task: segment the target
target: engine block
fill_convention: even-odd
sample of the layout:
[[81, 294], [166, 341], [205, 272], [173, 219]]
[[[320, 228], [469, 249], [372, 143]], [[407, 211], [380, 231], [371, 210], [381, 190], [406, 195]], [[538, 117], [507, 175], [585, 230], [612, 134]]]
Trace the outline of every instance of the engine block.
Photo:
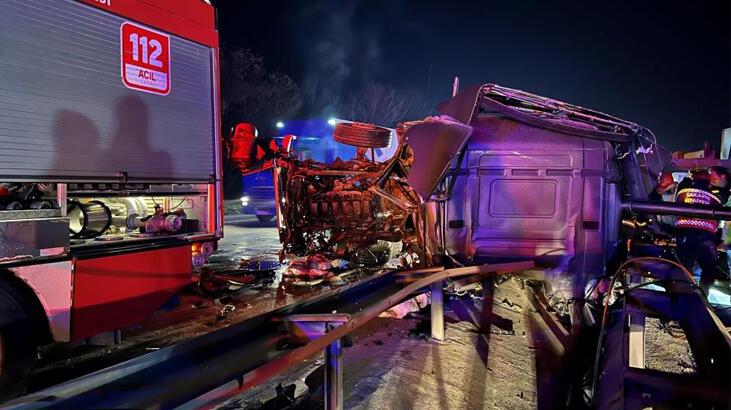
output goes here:
[[368, 247], [379, 241], [400, 242], [412, 247], [423, 242], [419, 239], [420, 209], [420, 199], [417, 193], [408, 185], [403, 177], [392, 173], [395, 164], [404, 160], [400, 157], [385, 163], [373, 162], [362, 157], [347, 162], [337, 160], [332, 164], [325, 164], [313, 161], [290, 161], [280, 180], [284, 185], [281, 190], [282, 220], [280, 224], [280, 238], [284, 247], [283, 252], [298, 255], [321, 253], [334, 257], [351, 258], [359, 252], [368, 252]]

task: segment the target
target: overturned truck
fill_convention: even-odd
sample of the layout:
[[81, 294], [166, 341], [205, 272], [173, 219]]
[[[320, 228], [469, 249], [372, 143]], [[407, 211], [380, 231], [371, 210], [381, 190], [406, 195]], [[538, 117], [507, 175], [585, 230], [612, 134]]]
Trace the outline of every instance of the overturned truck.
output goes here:
[[[575, 348], [586, 368], [573, 376], [577, 401], [588, 399], [601, 408], [631, 408], [651, 406], [726, 407], [730, 401], [731, 339], [689, 271], [674, 260], [673, 239], [657, 215], [691, 216], [718, 220], [731, 218], [728, 208], [647, 201], [661, 171], [682, 171], [719, 163], [718, 159], [675, 161], [661, 151], [653, 134], [642, 126], [592, 110], [492, 84], [466, 89], [438, 107], [440, 115], [398, 125], [394, 157], [378, 163], [371, 149], [388, 144], [384, 128], [363, 124], [339, 124], [334, 133], [335, 140], [359, 147], [355, 159], [328, 164], [298, 159], [285, 138], [284, 147], [255, 137], [246, 123], [232, 133], [231, 159], [246, 173], [274, 167], [282, 255], [323, 254], [363, 264], [383, 247], [396, 248], [406, 266], [428, 266], [436, 264], [474, 264], [530, 260], [540, 267], [549, 303], [561, 304], [570, 323], [571, 338], [593, 346]], [[652, 369], [645, 361], [646, 323], [651, 320], [677, 324], [695, 359], [696, 367], [690, 372], [675, 374]]]

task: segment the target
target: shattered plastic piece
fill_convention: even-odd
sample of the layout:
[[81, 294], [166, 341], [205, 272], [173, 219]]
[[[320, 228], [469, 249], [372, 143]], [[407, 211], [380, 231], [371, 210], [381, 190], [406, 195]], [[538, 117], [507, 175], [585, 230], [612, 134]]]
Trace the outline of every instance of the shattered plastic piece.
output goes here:
[[316, 278], [325, 278], [333, 274], [329, 271], [317, 269], [299, 268], [291, 266], [285, 271], [284, 276], [290, 277], [309, 278], [313, 279]]
[[[338, 269], [349, 266], [349, 262], [342, 259], [331, 260], [321, 254], [317, 254], [305, 257], [294, 258], [283, 273], [284, 277], [301, 279], [293, 283], [294, 286], [302, 287], [303, 286], [312, 286], [316, 284], [322, 283], [326, 280], [330, 285], [339, 286], [345, 284], [342, 277], [353, 272], [347, 271], [343, 272], [339, 275], [335, 275], [331, 270]], [[320, 279], [315, 283], [314, 279]]]
[[317, 254], [307, 258], [307, 265], [310, 269], [319, 270], [328, 270], [332, 268], [332, 264], [330, 260], [321, 254]]
[[322, 279], [317, 279], [319, 280], [305, 281], [301, 280], [293, 282], [292, 285], [296, 287], [309, 287], [313, 286], [318, 285], [324, 282], [324, 280]]
[[219, 320], [224, 318], [228, 315], [227, 314], [232, 312], [236, 310], [236, 306], [229, 304], [227, 304], [223, 306], [223, 308], [218, 312], [220, 313], [216, 316]]
[[392, 307], [379, 315], [379, 317], [401, 319], [411, 312], [417, 312], [431, 303], [431, 295], [427, 293], [424, 293]]
[[348, 268], [349, 264], [350, 263], [346, 260], [342, 259], [335, 259], [331, 261], [331, 265], [333, 269], [344, 269]]
[[341, 286], [345, 284], [345, 282], [339, 275], [335, 275], [328, 278], [328, 280], [329, 284], [333, 286]]
[[290, 269], [294, 268], [300, 271], [310, 270], [325, 271], [329, 270], [333, 268], [332, 262], [328, 258], [321, 254], [316, 254], [310, 256], [294, 258], [289, 265]]
[[256, 277], [253, 275], [248, 274], [246, 275], [241, 276], [235, 280], [231, 279], [228, 280], [229, 285], [229, 289], [234, 290], [238, 289], [242, 287], [255, 281]]

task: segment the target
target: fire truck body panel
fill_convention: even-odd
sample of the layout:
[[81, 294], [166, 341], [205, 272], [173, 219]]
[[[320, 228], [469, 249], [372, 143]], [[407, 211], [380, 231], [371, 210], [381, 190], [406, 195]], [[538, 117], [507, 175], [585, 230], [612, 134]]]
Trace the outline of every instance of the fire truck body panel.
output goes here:
[[216, 120], [213, 90], [213, 55], [210, 48], [170, 34], [170, 88], [167, 96], [128, 88], [122, 81], [120, 43], [130, 41], [120, 37], [121, 26], [130, 20], [75, 1], [11, 1], [5, 4], [0, 20], [0, 47], [4, 53], [0, 62], [1, 92], [0, 106], [4, 114], [0, 119], [0, 174], [3, 180], [35, 181], [39, 177], [57, 182], [83, 179], [118, 181], [123, 174], [127, 181], [166, 181], [173, 180], [205, 183], [215, 178], [214, 124]]
[[46, 314], [51, 337], [55, 342], [67, 342], [71, 340], [71, 310], [73, 299], [72, 291], [73, 276], [71, 259], [56, 262], [21, 266], [9, 269], [32, 289]]
[[215, 249], [217, 239], [222, 236], [222, 169], [218, 64], [218, 38], [213, 7], [200, 0], [100, 0], [4, 1], [0, 24], [0, 185], [0, 279], [25, 288], [21, 294], [36, 294], [32, 303], [44, 314], [51, 340], [65, 343], [139, 323], [191, 280], [192, 265], [199, 266]]
[[142, 321], [153, 311], [163, 304], [184, 286], [191, 283], [191, 247], [183, 242], [174, 247], [162, 247], [139, 252], [131, 252], [119, 255], [84, 258], [83, 256], [74, 258], [74, 279], [71, 330], [74, 339], [90, 337], [110, 329], [123, 328]]
[[89, 5], [138, 22], [168, 33], [173, 34], [212, 48], [218, 48], [218, 35], [215, 24], [215, 11], [205, 0], [126, 0], [122, 1], [102, 0], [77, 0]]

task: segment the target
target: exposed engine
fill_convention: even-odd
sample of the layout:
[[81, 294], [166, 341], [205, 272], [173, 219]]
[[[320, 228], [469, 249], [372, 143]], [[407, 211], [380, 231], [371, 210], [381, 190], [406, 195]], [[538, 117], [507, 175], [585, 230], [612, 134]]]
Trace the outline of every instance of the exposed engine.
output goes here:
[[336, 126], [334, 136], [336, 141], [357, 147], [355, 158], [345, 161], [339, 158], [328, 164], [312, 160], [300, 160], [289, 147], [289, 140], [285, 139], [284, 147], [273, 146], [271, 140], [257, 139], [246, 124], [241, 124], [234, 130], [230, 154], [232, 162], [246, 173], [259, 171], [274, 166], [278, 198], [280, 238], [283, 245], [281, 257], [290, 254], [299, 256], [321, 254], [333, 259], [342, 258], [361, 265], [384, 263], [387, 258], [397, 254], [406, 259], [406, 265], [423, 264], [430, 260], [430, 251], [426, 244], [422, 215], [422, 202], [420, 196], [405, 180], [413, 161], [413, 152], [410, 146], [400, 141], [394, 155], [385, 161], [375, 160], [374, 149], [388, 146], [391, 130], [366, 124], [343, 123]]

